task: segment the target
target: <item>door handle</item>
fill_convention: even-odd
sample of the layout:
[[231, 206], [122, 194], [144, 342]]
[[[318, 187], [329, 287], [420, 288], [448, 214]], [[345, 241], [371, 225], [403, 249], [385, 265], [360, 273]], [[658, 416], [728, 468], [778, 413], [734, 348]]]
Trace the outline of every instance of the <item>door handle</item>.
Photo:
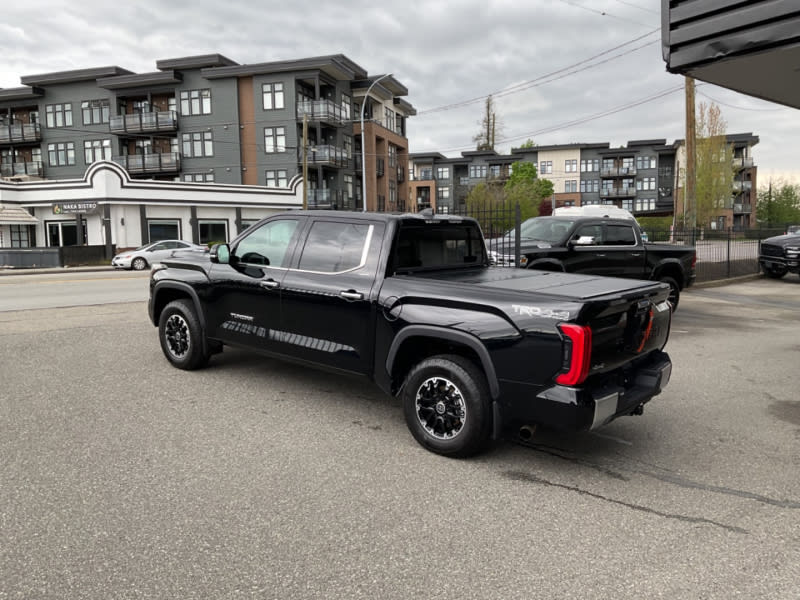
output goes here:
[[633, 257], [637, 257], [641, 256], [641, 253], [637, 252], [638, 253], [631, 253], [632, 258]]
[[279, 282], [272, 279], [268, 279], [266, 280], [262, 280], [259, 285], [263, 288], [268, 289], [275, 289], [279, 288], [280, 284]]
[[340, 296], [348, 300], [352, 301], [359, 300], [363, 300], [363, 294], [352, 290], [348, 290], [346, 291], [341, 291]]

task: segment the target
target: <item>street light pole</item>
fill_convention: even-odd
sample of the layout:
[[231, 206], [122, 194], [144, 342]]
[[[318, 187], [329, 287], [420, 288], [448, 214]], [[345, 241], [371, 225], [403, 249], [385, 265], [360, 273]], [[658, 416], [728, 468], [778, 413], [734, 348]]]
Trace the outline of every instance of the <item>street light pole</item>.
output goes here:
[[387, 73], [375, 79], [368, 88], [361, 105], [360, 115], [361, 137], [362, 173], [362, 204], [363, 202], [362, 212], [366, 212], [367, 208], [366, 187], [366, 173], [365, 150], [364, 114], [365, 110], [365, 106], [371, 90], [378, 82], [387, 77], [391, 76], [391, 73]]

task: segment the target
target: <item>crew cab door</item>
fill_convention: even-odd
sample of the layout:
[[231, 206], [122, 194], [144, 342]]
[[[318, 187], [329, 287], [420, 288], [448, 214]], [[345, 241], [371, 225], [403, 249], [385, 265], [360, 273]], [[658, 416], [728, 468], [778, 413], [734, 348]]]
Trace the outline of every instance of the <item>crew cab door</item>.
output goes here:
[[243, 237], [237, 239], [231, 244], [229, 264], [214, 264], [210, 272], [211, 283], [206, 312], [211, 337], [230, 343], [268, 351], [276, 351], [279, 345], [281, 312], [281, 286], [294, 252], [305, 218], [281, 216], [261, 223], [250, 228]]
[[282, 283], [282, 328], [285, 332], [282, 352], [291, 356], [334, 368], [364, 374], [371, 372], [373, 359], [376, 281], [385, 224], [379, 221], [349, 220], [332, 216], [312, 218], [296, 251], [292, 267], [286, 274]]
[[[633, 278], [644, 278], [645, 252], [643, 246], [639, 243], [635, 233], [633, 224], [596, 222], [580, 225], [571, 239], [571, 247], [569, 272]], [[575, 242], [582, 237], [591, 237], [595, 241], [589, 245], [579, 245]]]

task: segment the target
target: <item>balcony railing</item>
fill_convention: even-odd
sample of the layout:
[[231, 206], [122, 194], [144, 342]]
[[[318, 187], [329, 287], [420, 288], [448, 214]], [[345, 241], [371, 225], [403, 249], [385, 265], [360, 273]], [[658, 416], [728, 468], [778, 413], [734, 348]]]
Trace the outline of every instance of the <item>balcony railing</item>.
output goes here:
[[10, 163], [0, 164], [0, 176], [5, 177], [9, 177], [21, 175], [26, 175], [39, 177], [43, 177], [43, 168], [41, 162], [16, 162]]
[[177, 113], [174, 111], [158, 111], [156, 112], [144, 112], [129, 114], [111, 116], [109, 123], [109, 128], [111, 133], [119, 134], [130, 133], [169, 132], [176, 131], [178, 126], [177, 119]]
[[308, 191], [307, 203], [309, 209], [317, 209], [315, 208], [323, 209], [330, 208], [332, 203], [332, 194], [330, 189], [312, 189]]
[[733, 164], [735, 168], [740, 169], [745, 168], [749, 168], [754, 166], [754, 162], [752, 157], [735, 157], [731, 160], [733, 160]]
[[112, 158], [114, 162], [124, 167], [131, 175], [150, 174], [177, 173], [180, 169], [180, 155], [174, 151], [169, 153], [153, 153], [149, 154], [117, 156]]
[[748, 203], [733, 203], [733, 212], [736, 214], [750, 214], [752, 211], [752, 205]]
[[41, 132], [39, 123], [31, 124], [20, 124], [0, 125], [0, 144], [19, 143], [33, 143], [41, 141]]
[[752, 190], [752, 181], [733, 181], [733, 188], [735, 192], [749, 191]]
[[637, 172], [636, 167], [614, 167], [616, 168], [604, 169], [601, 170], [601, 177], [605, 178], [635, 176]]
[[599, 194], [601, 198], [611, 198], [628, 197], [632, 197], [636, 195], [636, 189], [633, 187], [624, 187], [620, 188], [602, 188]]
[[317, 122], [323, 122], [337, 124], [341, 124], [347, 120], [347, 116], [342, 107], [329, 100], [314, 100], [312, 101], [302, 101], [297, 104], [297, 119], [301, 120], [307, 115], [309, 121]]
[[[317, 165], [322, 165], [338, 167], [348, 167], [349, 159], [346, 150], [330, 145], [318, 145], [309, 147], [306, 153], [306, 160], [308, 164]], [[303, 163], [303, 154], [302, 149], [298, 149], [298, 162]]]

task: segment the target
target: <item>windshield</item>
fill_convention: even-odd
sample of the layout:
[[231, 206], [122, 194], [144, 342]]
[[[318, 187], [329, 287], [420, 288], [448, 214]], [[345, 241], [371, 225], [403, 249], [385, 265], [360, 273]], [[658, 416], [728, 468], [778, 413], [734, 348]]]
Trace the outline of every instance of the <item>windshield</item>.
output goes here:
[[[521, 224], [521, 240], [536, 240], [554, 243], [560, 242], [565, 238], [573, 223], [571, 220], [551, 217], [536, 217], [527, 220]], [[515, 233], [513, 229], [506, 235], [513, 240]]]

